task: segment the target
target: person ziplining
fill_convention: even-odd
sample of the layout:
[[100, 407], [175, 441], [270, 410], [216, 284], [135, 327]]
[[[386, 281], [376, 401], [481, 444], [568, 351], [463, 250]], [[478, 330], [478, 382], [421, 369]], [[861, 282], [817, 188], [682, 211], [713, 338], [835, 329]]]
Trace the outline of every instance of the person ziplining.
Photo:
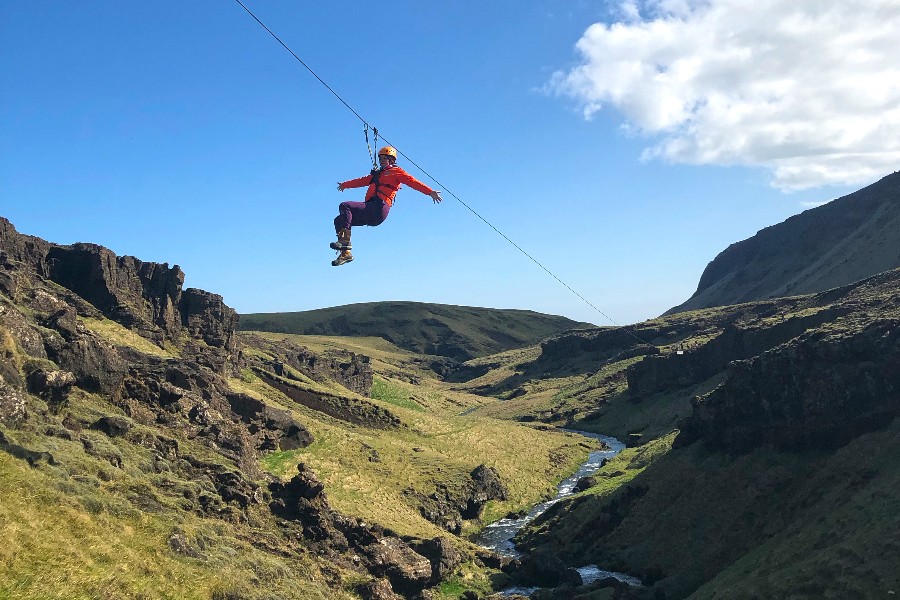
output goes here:
[[[369, 186], [365, 197], [367, 202], [353, 202], [341, 203], [335, 225], [338, 240], [329, 245], [340, 253], [331, 265], [339, 266], [351, 261], [350, 229], [352, 225], [362, 225], [377, 226], [386, 219], [394, 198], [402, 183], [432, 197], [435, 203], [441, 202], [440, 193], [420, 182], [396, 165], [397, 151], [390, 146], [380, 149], [378, 159], [383, 168], [373, 170], [370, 175], [338, 184], [338, 191], [351, 187]], [[405, 155], [404, 157], [473, 214], [554, 279], [602, 316], [618, 326], [616, 322], [555, 274], [445, 186], [438, 181], [414, 161]], [[339, 101], [364, 124], [368, 143], [369, 123], [240, 0], [235, 0], [238, 5], [305, 68]], [[649, 343], [627, 330], [628, 334], [642, 343]]]
[[354, 260], [351, 251], [351, 226], [377, 226], [385, 221], [398, 191], [404, 184], [432, 198], [435, 204], [442, 202], [439, 191], [434, 190], [418, 180], [396, 164], [397, 152], [393, 147], [385, 146], [378, 151], [379, 168], [373, 168], [369, 175], [339, 183], [337, 189], [342, 192], [346, 189], [368, 186], [364, 202], [342, 202], [339, 206], [339, 215], [333, 220], [338, 241], [330, 243], [330, 247], [340, 253], [332, 262], [332, 266], [340, 266]]

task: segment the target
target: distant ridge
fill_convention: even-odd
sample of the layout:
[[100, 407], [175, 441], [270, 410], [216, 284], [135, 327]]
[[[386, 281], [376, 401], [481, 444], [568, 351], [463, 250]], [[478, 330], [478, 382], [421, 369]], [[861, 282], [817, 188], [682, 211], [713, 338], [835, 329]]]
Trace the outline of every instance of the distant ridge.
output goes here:
[[723, 306], [764, 299], [813, 293], [849, 284], [900, 266], [900, 172], [895, 172], [870, 186], [821, 206], [794, 216], [779, 224], [763, 229], [751, 238], [731, 245], [710, 262], [702, 274], [697, 290], [689, 300], [665, 312], [669, 314], [717, 306]]
[[483, 308], [400, 301], [362, 303], [308, 311], [279, 313], [260, 313], [240, 315], [239, 329], [245, 331], [261, 331], [310, 335], [355, 336], [372, 336], [381, 337], [404, 349], [421, 353], [448, 357], [462, 361], [533, 344], [547, 337], [572, 329], [595, 327], [591, 324], [574, 321], [564, 317], [523, 310]]

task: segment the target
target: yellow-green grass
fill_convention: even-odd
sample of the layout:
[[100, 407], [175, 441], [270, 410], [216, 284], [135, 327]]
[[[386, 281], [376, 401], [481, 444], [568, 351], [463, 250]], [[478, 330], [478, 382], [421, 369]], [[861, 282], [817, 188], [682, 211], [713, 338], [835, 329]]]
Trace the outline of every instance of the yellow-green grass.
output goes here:
[[[125, 448], [129, 443], [117, 440], [118, 452], [124, 459], [123, 469], [114, 468], [101, 458], [78, 453], [77, 443], [61, 443], [52, 448], [57, 464], [34, 467], [5, 453], [0, 453], [0, 551], [0, 598], [22, 600], [115, 598], [120, 599], [155, 599], [160, 598], [209, 600], [215, 594], [240, 593], [243, 599], [268, 598], [275, 592], [280, 598], [351, 598], [348, 594], [330, 589], [313, 560], [305, 558], [281, 558], [256, 549], [248, 542], [254, 534], [248, 526], [206, 518], [169, 506], [164, 502], [149, 502], [147, 497], [129, 499], [125, 491], [142, 490], [142, 495], [155, 495], [149, 478], [131, 461], [141, 450]], [[169, 540], [175, 531], [190, 541], [202, 540], [202, 558], [191, 558], [171, 551]], [[24, 436], [9, 432], [7, 436], [20, 442]]]
[[[444, 532], [420, 516], [417, 499], [409, 494], [428, 496], [442, 483], [451, 489], [460, 489], [466, 484], [473, 469], [482, 463], [496, 468], [509, 491], [509, 500], [490, 504], [489, 519], [496, 519], [511, 511], [527, 507], [552, 493], [557, 482], [577, 468], [589, 451], [584, 438], [567, 433], [540, 431], [511, 422], [481, 417], [458, 416], [447, 411], [424, 410], [420, 404], [408, 408], [392, 401], [372, 400], [390, 409], [405, 425], [396, 430], [381, 430], [349, 425], [298, 405], [258, 380], [251, 384], [241, 383], [242, 388], [292, 409], [295, 415], [312, 433], [314, 442], [305, 449], [270, 454], [262, 460], [264, 467], [280, 477], [289, 478], [296, 472], [296, 466], [300, 461], [312, 468], [323, 482], [331, 504], [341, 512], [379, 523], [403, 534], [429, 538]], [[424, 385], [411, 387], [418, 387], [418, 397], [434, 396], [443, 393]], [[401, 389], [403, 384], [385, 379], [386, 385]]]
[[372, 399], [377, 400], [415, 411], [422, 411], [426, 410], [424, 405], [416, 401], [414, 396], [407, 392], [400, 386], [382, 378], [374, 376], [371, 393]]
[[489, 403], [475, 411], [476, 415], [513, 420], [528, 416], [542, 422], [614, 436], [624, 441], [633, 433], [640, 433], [643, 441], [663, 436], [676, 427], [679, 420], [691, 413], [690, 397], [712, 390], [722, 379], [718, 376], [689, 389], [654, 395], [636, 402], [630, 397], [624, 372], [645, 357], [633, 357], [602, 366], [597, 372], [589, 375], [529, 381], [520, 386], [526, 393], [504, 401]]
[[525, 365], [532, 362], [540, 356], [541, 352], [540, 346], [529, 346], [467, 361], [465, 365], [471, 367], [487, 367], [491, 369], [484, 374], [456, 386], [460, 389], [474, 389], [498, 385], [521, 372]]
[[401, 373], [416, 377], [424, 376], [429, 377], [434, 375], [427, 367], [426, 356], [404, 350], [379, 337], [336, 337], [260, 332], [241, 332], [273, 341], [286, 340], [320, 354], [330, 351], [347, 351], [368, 356], [372, 361], [372, 367], [375, 372], [384, 374]]
[[608, 495], [622, 486], [630, 482], [654, 462], [669, 452], [679, 431], [675, 430], [642, 446], [634, 448], [626, 448], [595, 473], [596, 484], [577, 495], [588, 496], [603, 496]]
[[176, 355], [171, 351], [160, 347], [129, 329], [114, 321], [106, 319], [83, 317], [82, 321], [89, 330], [115, 345], [127, 346], [140, 352], [164, 358], [172, 358]]

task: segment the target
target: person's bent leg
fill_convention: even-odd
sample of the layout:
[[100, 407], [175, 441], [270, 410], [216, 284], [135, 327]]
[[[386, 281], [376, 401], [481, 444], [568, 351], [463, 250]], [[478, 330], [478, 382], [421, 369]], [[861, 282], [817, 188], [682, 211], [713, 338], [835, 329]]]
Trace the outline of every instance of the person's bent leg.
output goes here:
[[342, 202], [339, 206], [339, 215], [334, 219], [335, 231], [336, 233], [344, 229], [349, 230], [358, 216], [365, 211], [366, 203], [362, 202]]
[[374, 202], [369, 202], [364, 217], [366, 226], [377, 226], [384, 222], [388, 216], [390, 208], [388, 204], [376, 201]]

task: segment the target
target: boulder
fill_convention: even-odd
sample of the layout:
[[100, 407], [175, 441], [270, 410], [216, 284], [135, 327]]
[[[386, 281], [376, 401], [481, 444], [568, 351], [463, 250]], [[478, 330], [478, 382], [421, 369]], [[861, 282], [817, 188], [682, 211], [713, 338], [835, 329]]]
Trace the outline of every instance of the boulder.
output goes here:
[[14, 425], [24, 420], [27, 416], [27, 401], [26, 396], [21, 390], [6, 383], [1, 375], [0, 378], [0, 422], [9, 425]]
[[118, 437], [124, 435], [133, 427], [133, 423], [129, 420], [120, 416], [103, 416], [91, 425], [92, 429], [101, 431], [112, 437]]
[[581, 492], [586, 490], [596, 485], [597, 481], [595, 477], [589, 476], [585, 477], [579, 478], [574, 487], [574, 492]]
[[68, 371], [39, 368], [29, 374], [27, 380], [28, 391], [44, 399], [48, 404], [57, 406], [63, 404], [67, 399], [72, 387], [77, 382], [74, 374]]
[[402, 600], [402, 597], [396, 594], [393, 590], [388, 580], [382, 578], [370, 581], [357, 587], [355, 592], [364, 600]]
[[429, 540], [423, 540], [411, 543], [411, 545], [415, 551], [425, 557], [430, 561], [432, 568], [431, 584], [435, 584], [443, 580], [453, 572], [461, 563], [463, 559], [462, 555], [447, 537], [436, 537]]
[[183, 291], [179, 305], [182, 325], [192, 337], [203, 340], [207, 344], [214, 347], [232, 350], [236, 349], [234, 334], [238, 321], [237, 311], [225, 305], [222, 296], [194, 288], [189, 288]]
[[373, 574], [385, 576], [390, 580], [393, 589], [405, 595], [418, 592], [425, 588], [432, 577], [432, 566], [429, 560], [416, 552], [400, 539], [393, 537], [382, 537], [377, 542], [360, 549], [369, 558], [369, 569]]
[[548, 551], [540, 550], [524, 557], [520, 562], [517, 570], [512, 574], [515, 580], [523, 585], [550, 588], [565, 584], [575, 586], [582, 585], [581, 577], [577, 570], [567, 567], [563, 561], [555, 554]]
[[484, 505], [490, 500], [505, 500], [508, 493], [497, 472], [494, 468], [481, 464], [472, 471], [470, 475], [472, 482], [470, 495], [462, 515], [463, 519], [472, 519], [480, 517]]

